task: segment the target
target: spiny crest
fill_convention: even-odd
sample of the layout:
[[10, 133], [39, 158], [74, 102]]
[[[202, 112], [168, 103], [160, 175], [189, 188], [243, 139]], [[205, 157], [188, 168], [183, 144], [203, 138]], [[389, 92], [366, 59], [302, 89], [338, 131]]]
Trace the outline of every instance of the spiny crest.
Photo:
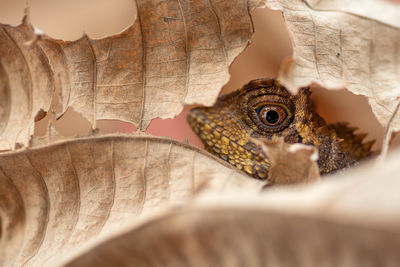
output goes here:
[[269, 160], [260, 147], [253, 142], [254, 138], [261, 138], [272, 139], [276, 137], [283, 137], [286, 143], [300, 143], [316, 146], [319, 151], [319, 158], [318, 162], [321, 174], [331, 173], [352, 165], [369, 155], [373, 142], [362, 144], [365, 134], [354, 134], [355, 128], [349, 127], [346, 123], [328, 124], [314, 111], [310, 97], [311, 93], [308, 88], [301, 88], [297, 95], [292, 95], [277, 81], [273, 79], [258, 79], [250, 82], [238, 90], [229, 94], [221, 96], [213, 107], [207, 107], [195, 108], [188, 113], [188, 122], [204, 144], [207, 150], [247, 173], [255, 178], [264, 179], [268, 178], [268, 171], [270, 164]]

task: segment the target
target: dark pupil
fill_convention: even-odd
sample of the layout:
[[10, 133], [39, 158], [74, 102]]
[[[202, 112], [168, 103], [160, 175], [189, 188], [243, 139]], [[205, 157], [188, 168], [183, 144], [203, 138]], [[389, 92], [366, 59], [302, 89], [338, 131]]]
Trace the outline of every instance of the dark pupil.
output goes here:
[[276, 111], [272, 110], [268, 110], [270, 111], [267, 111], [266, 115], [266, 119], [269, 123], [274, 124], [279, 121], [279, 115]]

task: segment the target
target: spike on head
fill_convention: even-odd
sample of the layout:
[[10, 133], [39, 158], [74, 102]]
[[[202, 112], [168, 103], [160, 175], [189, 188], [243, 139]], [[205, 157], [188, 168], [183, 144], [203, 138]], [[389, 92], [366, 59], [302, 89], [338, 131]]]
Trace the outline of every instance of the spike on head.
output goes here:
[[362, 144], [360, 138], [352, 134], [353, 130], [343, 123], [329, 125], [314, 111], [310, 98], [310, 92], [308, 88], [301, 88], [297, 95], [292, 95], [277, 81], [273, 79], [262, 79], [251, 81], [238, 90], [229, 94], [221, 96], [213, 107], [203, 107], [192, 109], [188, 114], [187, 120], [193, 129], [203, 142], [207, 150], [239, 168], [244, 170], [250, 175], [264, 180], [271, 164], [261, 148], [253, 142], [251, 138], [262, 138], [271, 139], [283, 136], [285, 143], [300, 143], [317, 146], [319, 153], [319, 158], [318, 162], [321, 174], [331, 173], [354, 164], [361, 158], [370, 154], [369, 147]]

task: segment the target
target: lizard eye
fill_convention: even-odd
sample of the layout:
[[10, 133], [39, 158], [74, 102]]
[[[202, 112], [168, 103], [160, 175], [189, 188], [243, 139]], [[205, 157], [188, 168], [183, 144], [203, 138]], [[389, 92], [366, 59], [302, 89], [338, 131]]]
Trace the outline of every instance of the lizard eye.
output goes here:
[[282, 131], [290, 125], [293, 120], [294, 116], [295, 108], [291, 100], [287, 98], [277, 95], [263, 95], [253, 99], [248, 102], [249, 107], [248, 114], [253, 124], [256, 128], [255, 130], [260, 132], [261, 134], [266, 133], [276, 133]]
[[288, 116], [287, 112], [284, 108], [279, 106], [280, 105], [265, 105], [257, 108], [256, 111], [257, 114], [262, 123], [263, 123], [268, 126], [272, 127], [281, 125], [285, 121]]

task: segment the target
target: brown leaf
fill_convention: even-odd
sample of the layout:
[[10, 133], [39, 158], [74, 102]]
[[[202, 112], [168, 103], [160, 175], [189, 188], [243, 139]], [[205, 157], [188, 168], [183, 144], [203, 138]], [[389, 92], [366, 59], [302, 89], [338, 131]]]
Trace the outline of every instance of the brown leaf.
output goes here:
[[127, 233], [116, 237], [104, 243], [63, 265], [72, 267], [85, 266], [113, 266], [117, 264], [121, 266], [223, 266], [229, 267], [234, 266], [289, 266], [293, 267], [302, 266], [365, 266], [366, 262], [373, 266], [396, 266], [400, 259], [397, 248], [400, 244], [399, 231], [388, 231], [347, 225], [299, 216], [289, 215], [267, 210], [260, 210], [250, 207], [243, 209], [232, 206], [222, 210], [210, 208], [204, 209], [194, 207], [178, 212], [174, 212]]
[[400, 244], [400, 200], [398, 175], [400, 168], [398, 162], [400, 151], [395, 154], [380, 170], [371, 166], [345, 177], [331, 177], [315, 184], [299, 187], [280, 187], [274, 190], [268, 190], [262, 195], [233, 194], [226, 196], [218, 195], [203, 197], [179, 210], [172, 210], [125, 231], [104, 242], [94, 244], [85, 251], [64, 261], [65, 266], [109, 266], [114, 264], [140, 266], [328, 266], [396, 266], [400, 259], [398, 248]]
[[69, 139], [77, 138], [77, 136], [68, 138], [62, 135], [54, 128], [52, 124], [49, 124], [45, 135], [43, 136], [32, 136], [30, 140], [29, 145], [30, 147], [41, 146], [51, 145], [53, 143], [60, 141], [65, 141]]
[[264, 152], [266, 153], [272, 164], [270, 170], [269, 169], [268, 181], [271, 185], [278, 184], [292, 184], [306, 182], [310, 182], [320, 180], [319, 168], [317, 163], [318, 157], [318, 150], [316, 147], [299, 144], [288, 144], [284, 142], [283, 138], [276, 139], [278, 140], [253, 139], [253, 142], [261, 146]]
[[361, 3], [356, 0], [338, 0], [332, 1], [328, 0], [305, 0], [306, 3], [312, 8], [316, 10], [325, 11], [340, 11], [357, 15], [364, 17], [373, 19], [396, 27], [400, 27], [400, 13], [399, 4], [394, 2], [382, 0], [365, 0]]
[[293, 44], [293, 60], [288, 61], [282, 66], [279, 80], [294, 93], [299, 88], [315, 82], [326, 88], [338, 88], [345, 87], [355, 94], [367, 96], [374, 113], [382, 125], [395, 131], [400, 131], [400, 114], [395, 112], [399, 102], [400, 74], [400, 13], [399, 8], [394, 8], [395, 4], [374, 4], [355, 1], [344, 1], [340, 0], [330, 1], [307, 1], [309, 4], [301, 0], [291, 1], [287, 0], [271, 1], [267, 0], [261, 1], [254, 0], [259, 6], [263, 4], [273, 9], [282, 10]]
[[39, 111], [49, 111], [54, 88], [54, 77], [48, 60], [44, 55], [43, 49], [37, 45], [26, 45], [26, 41], [30, 40], [34, 38], [33, 29], [26, 23], [18, 27], [13, 27], [4, 25], [0, 25], [0, 124], [0, 150], [13, 149], [16, 143], [27, 145], [31, 134], [33, 134], [33, 122]]
[[92, 40], [87, 35], [76, 41], [70, 42], [55, 40], [43, 35], [36, 35], [27, 18], [21, 26], [0, 25], [0, 57], [2, 61], [0, 68], [0, 149], [12, 149], [17, 142], [27, 145], [32, 129], [33, 120], [40, 109], [49, 110], [52, 95], [56, 91], [60, 91], [62, 110], [60, 117], [70, 106], [89, 120], [95, 129], [97, 119], [116, 119], [131, 122], [143, 131], [154, 117], [171, 118], [181, 111], [184, 104], [196, 103], [211, 105], [217, 96], [220, 89], [229, 79], [228, 67], [234, 59], [247, 45], [253, 30], [246, 0], [226, 1], [174, 1], [136, 0], [138, 14], [135, 22], [122, 33], [99, 40]]
[[179, 203], [189, 197], [201, 186], [203, 190], [221, 192], [243, 188], [255, 192], [261, 191], [262, 182], [248, 178], [218, 159], [188, 145], [167, 139], [148, 137], [107, 136], [103, 137], [77, 139], [52, 145], [24, 151], [5, 153], [0, 156], [0, 197], [2, 236], [0, 246], [0, 266], [27, 265], [42, 266], [48, 259], [60, 257], [65, 252], [113, 232], [130, 223], [143, 214], [160, 209], [168, 204]]

